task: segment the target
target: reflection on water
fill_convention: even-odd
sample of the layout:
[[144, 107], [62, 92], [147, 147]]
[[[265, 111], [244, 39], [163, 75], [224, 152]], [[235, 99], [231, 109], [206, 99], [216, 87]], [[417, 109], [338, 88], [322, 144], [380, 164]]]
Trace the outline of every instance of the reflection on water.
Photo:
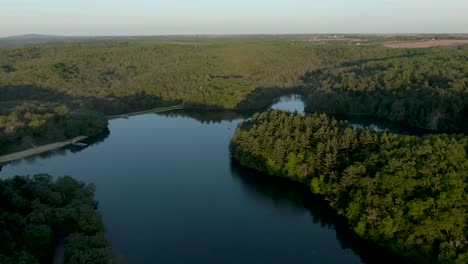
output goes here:
[[175, 118], [180, 117], [188, 117], [198, 121], [204, 124], [211, 124], [220, 123], [224, 121], [230, 121], [241, 120], [247, 118], [252, 115], [252, 112], [246, 112], [230, 110], [217, 110], [195, 109], [181, 109], [183, 110], [178, 110], [167, 112], [157, 113], [157, 115]]
[[352, 123], [351, 126], [353, 129], [362, 130], [366, 128], [367, 128], [374, 131], [379, 132], [389, 132], [389, 129], [387, 128], [383, 128], [378, 126], [374, 124], [369, 124], [371, 125], [366, 126], [362, 124]]
[[[423, 129], [416, 128], [396, 123], [373, 117], [367, 116], [339, 115], [328, 115], [338, 120], [347, 120], [353, 128], [358, 129], [363, 129], [367, 128], [374, 131], [379, 132], [387, 132], [401, 134], [418, 135], [422, 135], [434, 132]], [[302, 96], [296, 94], [292, 94], [294, 95], [283, 96], [279, 98], [272, 104], [271, 109], [280, 110], [284, 110], [292, 112], [297, 112], [303, 114], [305, 113], [304, 107], [305, 105], [302, 99]]]
[[[111, 132], [89, 140], [90, 145], [85, 148], [70, 147], [36, 157], [5, 165], [0, 172], [0, 178], [39, 173], [48, 173], [54, 176], [71, 175], [80, 180], [94, 183], [97, 189], [96, 198], [99, 202], [110, 242], [128, 263], [272, 263], [403, 263], [380, 249], [363, 241], [348, 231], [346, 227], [327, 205], [296, 184], [270, 177], [263, 177], [258, 173], [240, 167], [232, 163], [228, 148], [230, 140], [238, 124], [251, 114], [231, 111], [214, 111], [180, 110], [169, 113], [140, 115], [127, 119], [110, 120], [109, 127]], [[305, 106], [299, 98], [295, 96], [279, 100], [271, 107], [301, 112]]]
[[[434, 133], [434, 131], [412, 127], [374, 117], [367, 116], [339, 115], [328, 115], [338, 120], [345, 120], [349, 122], [351, 127], [358, 129], [363, 129], [367, 128], [379, 132], [385, 132], [401, 134], [416, 135], [422, 135], [430, 133]], [[204, 124], [220, 123], [224, 121], [235, 121], [247, 119], [253, 115], [256, 111], [219, 110], [195, 109], [185, 109], [179, 110], [155, 114], [157, 115], [169, 117], [188, 117], [198, 121]], [[301, 95], [297, 94], [292, 94], [277, 98], [269, 107], [259, 111], [266, 111], [270, 109], [288, 111], [293, 113], [296, 112], [302, 114], [310, 114], [305, 112], [305, 105]]]
[[[87, 144], [85, 147], [70, 145], [52, 151], [46, 152], [31, 156], [18, 160], [7, 163], [11, 165], [28, 164], [36, 164], [38, 163], [42, 165], [41, 160], [49, 159], [56, 156], [64, 156], [79, 152], [84, 150], [87, 148], [98, 145], [105, 141], [108, 136], [110, 135], [110, 131], [107, 129], [98, 135], [91, 137], [81, 141], [82, 142]], [[0, 173], [2, 169], [4, 165], [0, 165]]]
[[298, 189], [283, 182], [255, 180], [257, 175], [232, 166], [228, 146], [231, 138], [240, 120], [205, 123], [186, 117], [149, 114], [125, 119], [116, 119], [109, 122], [111, 132], [105, 140], [74, 153], [68, 150], [59, 155], [6, 165], [0, 173], [2, 178], [25, 174], [48, 173], [54, 176], [71, 175], [80, 180], [94, 183], [97, 189], [96, 196], [111, 243], [127, 263], [182, 263], [320, 263], [383, 263], [374, 261], [366, 261], [374, 249], [359, 245], [360, 241], [347, 234], [328, 208]]
[[353, 128], [357, 129], [361, 129], [368, 128], [375, 131], [409, 135], [416, 135], [420, 136], [431, 133], [434, 133], [434, 131], [430, 131], [425, 129], [417, 128], [385, 120], [378, 118], [367, 116], [361, 116], [339, 115], [330, 115], [338, 120], [344, 120], [348, 121]]
[[[77, 153], [91, 147], [96, 146], [100, 144], [105, 141], [108, 136], [110, 135], [110, 131], [106, 129], [105, 131], [96, 136], [92, 137], [86, 139], [81, 141], [82, 142], [88, 144], [83, 147], [73, 145], [69, 145], [62, 148], [42, 153], [32, 156], [10, 162], [7, 164], [10, 165], [19, 166], [27, 164], [42, 164], [41, 161], [44, 160], [59, 156], [65, 156]], [[3, 167], [7, 165], [0, 165], [0, 173]]]
[[301, 96], [297, 94], [293, 94], [291, 95], [283, 96], [274, 101], [270, 108], [276, 110], [284, 110], [292, 112], [296, 112], [302, 114], [304, 114], [304, 110], [305, 106]]
[[[331, 208], [323, 198], [313, 194], [302, 184], [278, 177], [273, 177], [244, 167], [233, 160], [231, 166], [233, 176], [237, 179], [245, 186], [244, 191], [248, 193], [252, 200], [260, 201], [267, 206], [274, 206], [277, 210], [293, 214], [301, 214], [305, 213], [310, 214], [310, 218], [311, 222], [324, 228], [336, 230], [336, 236], [340, 244], [343, 249], [350, 249], [359, 254], [362, 263], [368, 263], [391, 264], [398, 263], [402, 264], [411, 262], [398, 256], [389, 253], [384, 249], [360, 238], [354, 233], [350, 231], [344, 219], [336, 214], [336, 211]], [[316, 249], [311, 248], [317, 255], [324, 254], [334, 254], [331, 252], [322, 252]], [[315, 260], [319, 263], [326, 263], [326, 258]]]
[[[205, 124], [210, 124], [221, 123], [225, 121], [238, 121], [243, 120], [252, 116], [254, 112], [250, 111], [218, 110], [194, 109], [182, 109], [168, 112], [153, 114], [159, 116], [164, 116], [168, 118], [179, 118], [184, 117], [193, 119]], [[358, 129], [368, 128], [378, 132], [386, 132], [402, 134], [417, 135], [422, 135], [435, 132], [407, 126], [373, 117], [365, 116], [333, 115], [329, 115], [338, 120], [347, 120], [353, 128]], [[19, 161], [12, 162], [12, 164], [23, 163], [33, 163], [37, 160], [50, 158], [54, 156], [62, 156], [81, 151], [87, 148], [98, 144], [102, 142], [108, 137], [110, 132], [107, 131], [97, 136], [84, 141], [89, 145], [86, 147], [68, 146], [64, 148], [49, 152], [29, 157]], [[268, 109], [282, 110], [304, 114], [304, 103], [301, 95], [295, 94], [278, 97]]]

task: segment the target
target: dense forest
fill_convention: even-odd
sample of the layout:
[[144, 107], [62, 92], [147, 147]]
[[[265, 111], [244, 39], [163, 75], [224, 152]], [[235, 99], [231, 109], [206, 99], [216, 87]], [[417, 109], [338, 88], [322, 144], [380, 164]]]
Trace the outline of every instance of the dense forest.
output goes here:
[[421, 137], [379, 133], [366, 129], [352, 129], [346, 121], [338, 121], [328, 118], [325, 114], [305, 116], [279, 111], [254, 114], [253, 118], [241, 123], [232, 140], [230, 148], [233, 157], [243, 165], [277, 176], [288, 178], [308, 185], [313, 193], [322, 195], [334, 209], [348, 221], [350, 228], [360, 236], [419, 263], [468, 263], [468, 139], [462, 135], [429, 135]]
[[95, 111], [83, 109], [71, 109], [66, 106], [55, 103], [24, 103], [13, 107], [7, 111], [4, 115], [0, 115], [0, 154], [1, 154], [32, 147], [54, 141], [62, 141], [66, 139], [70, 139], [81, 135], [92, 136], [98, 135], [107, 129], [107, 119], [101, 114]]
[[369, 114], [419, 127], [444, 131], [468, 131], [468, 46], [452, 49], [416, 50], [405, 55], [372, 60], [365, 59], [357, 62], [347, 62], [338, 67], [327, 68], [308, 73], [303, 77], [309, 88], [307, 95], [307, 107], [309, 111], [324, 112], [338, 114]]
[[116, 258], [106, 238], [101, 217], [96, 208], [97, 204], [93, 199], [95, 187], [77, 181], [70, 177], [61, 177], [53, 181], [50, 175], [41, 174], [30, 177], [18, 176], [5, 180], [0, 180], [0, 237], [0, 264], [37, 264], [42, 263], [47, 264], [51, 263], [56, 245], [61, 237], [66, 236], [65, 264], [103, 264], [116, 263]]
[[242, 101], [257, 87], [279, 86], [284, 87], [297, 86], [300, 82], [300, 77], [307, 72], [317, 69], [320, 64], [319, 56], [327, 54], [326, 47], [311, 48], [305, 42], [292, 45], [288, 42], [266, 42], [251, 40], [234, 40], [227, 42], [172, 43], [144, 41], [108, 42], [48, 45], [22, 48], [8, 48], [0, 49], [0, 87], [17, 87], [19, 91], [23, 85], [34, 85], [46, 92], [54, 92], [65, 97], [78, 98], [84, 100], [92, 98], [115, 100], [119, 100], [142, 93], [168, 102], [181, 101], [191, 104], [214, 107], [233, 108]]
[[[36, 100], [52, 96], [58, 99], [77, 99], [87, 101], [98, 100], [102, 103], [109, 101], [119, 101], [140, 94], [155, 98], [154, 106], [161, 104], [157, 98], [165, 102], [183, 101], [188, 104], [234, 109], [257, 89], [278, 87], [283, 88], [301, 87], [306, 84], [303, 77], [322, 69], [338, 67], [344, 63], [356, 63], [366, 60], [384, 60], [388, 58], [411, 57], [416, 51], [386, 48], [380, 45], [354, 45], [347, 42], [332, 42], [322, 43], [294, 40], [233, 39], [223, 40], [203, 40], [195, 39], [191, 42], [123, 41], [110, 41], [64, 44], [51, 44], [18, 48], [0, 48], [0, 95], [5, 88], [11, 96], [15, 96], [15, 90], [27, 98], [35, 95]], [[451, 49], [430, 49], [430, 53], [452, 53]], [[25, 94], [23, 86], [35, 86]], [[259, 107], [254, 104], [249, 107]]]
[[[307, 111], [335, 114], [351, 114], [375, 116], [418, 127], [447, 132], [468, 133], [468, 46], [419, 49], [387, 49], [375, 38], [361, 41], [313, 41], [297, 37], [285, 38], [263, 37], [232, 37], [228, 38], [183, 38], [179, 40], [134, 39], [103, 39], [96, 41], [74, 40], [69, 43], [49, 43], [19, 47], [0, 47], [0, 155], [81, 135], [94, 136], [106, 131], [107, 121], [106, 116], [183, 103], [188, 108], [251, 110], [263, 109], [279, 96], [297, 92], [305, 98]], [[360, 236], [419, 263], [468, 263], [468, 139], [462, 135], [431, 135], [419, 137], [379, 133], [364, 129], [353, 129], [346, 122], [333, 120], [324, 115], [303, 116], [274, 111], [255, 115], [240, 125], [230, 145], [232, 156], [242, 164], [258, 170], [304, 183], [315, 193], [323, 196], [337, 212], [347, 220], [351, 229]], [[57, 239], [64, 233], [68, 235], [66, 263], [109, 263], [115, 259], [103, 231], [102, 221], [94, 206], [94, 187], [65, 177], [53, 181], [49, 175], [37, 175], [32, 177], [17, 177], [0, 181], [0, 230], [0, 263], [50, 263]]]
[[[306, 99], [307, 110], [335, 114], [359, 114], [375, 116], [419, 127], [441, 131], [468, 132], [468, 46], [419, 49], [394, 49], [383, 47], [376, 36], [363, 39], [361, 44], [355, 41], [319, 41], [302, 36], [282, 37], [226, 37], [214, 38], [183, 37], [171, 39], [138, 38], [134, 40], [121, 38], [93, 41], [80, 41], [0, 48], [0, 120], [28, 119], [15, 114], [25, 104], [60, 104], [74, 112], [79, 111], [82, 117], [88, 115], [91, 121], [99, 114], [112, 115], [183, 103], [188, 108], [255, 110], [266, 108], [277, 96], [293, 93], [301, 93]], [[54, 133], [61, 128], [45, 133], [26, 131], [19, 133], [15, 144], [24, 147], [33, 133], [37, 141], [48, 142], [64, 138]], [[16, 121], [8, 121], [11, 127], [28, 127], [24, 120], [15, 125]], [[5, 125], [0, 125], [1, 141], [12, 137], [5, 134]], [[84, 122], [81, 131], [87, 130], [90, 125]], [[55, 118], [53, 123], [63, 123]], [[44, 115], [44, 111], [39, 111], [37, 115]], [[3, 153], [12, 151], [3, 148]], [[94, 125], [100, 127], [101, 121]]]

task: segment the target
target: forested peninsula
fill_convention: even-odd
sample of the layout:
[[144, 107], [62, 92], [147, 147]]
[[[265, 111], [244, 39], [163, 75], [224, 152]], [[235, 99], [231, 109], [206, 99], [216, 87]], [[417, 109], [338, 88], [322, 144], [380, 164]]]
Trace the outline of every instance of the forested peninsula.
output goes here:
[[306, 116], [279, 111], [273, 111], [257, 114], [240, 124], [231, 142], [230, 149], [233, 158], [243, 165], [275, 176], [284, 177], [308, 185], [313, 193], [322, 195], [336, 211], [346, 219], [351, 229], [363, 238], [375, 242], [391, 251], [419, 263], [456, 263], [460, 264], [468, 262], [468, 158], [468, 141], [465, 136], [440, 134], [421, 137], [380, 133], [367, 129], [354, 129], [345, 121], [337, 121], [324, 114]]
[[0, 117], [0, 131], [2, 132], [0, 138], [0, 155], [20, 150], [34, 147], [52, 142], [61, 141], [74, 138], [82, 135], [89, 136], [95, 136], [101, 133], [107, 129], [107, 120], [103, 114], [89, 109], [70, 108], [65, 105], [54, 103], [33, 103], [29, 102], [20, 104], [11, 108], [10, 111]]
[[370, 37], [362, 43], [351, 41], [312, 41], [305, 36], [255, 37], [234, 37], [192, 37], [157, 40], [148, 38], [104, 40], [63, 43], [48, 43], [31, 46], [0, 48], [0, 154], [69, 138], [77, 134], [88, 136], [96, 134], [106, 125], [105, 116], [181, 104], [194, 108], [257, 110], [267, 107], [278, 96], [294, 93], [304, 95], [307, 110], [337, 114], [350, 114], [369, 115], [428, 129], [450, 132], [468, 132], [468, 45], [453, 47], [435, 47], [423, 49], [404, 49], [386, 48], [378, 37]]
[[[186, 108], [245, 110], [264, 110], [276, 97], [293, 93], [303, 96], [307, 112], [371, 116], [448, 134], [436, 134], [419, 137], [376, 132], [368, 129], [353, 129], [346, 121], [337, 121], [324, 114], [301, 115], [277, 111], [256, 114], [242, 123], [231, 140], [230, 150], [233, 158], [243, 165], [276, 176], [283, 177], [305, 184], [314, 193], [320, 195], [348, 222], [350, 229], [361, 237], [418, 263], [468, 263], [468, 139], [463, 133], [468, 133], [468, 45], [414, 49], [387, 48], [380, 37], [355, 40], [317, 40], [302, 36], [256, 37], [193, 37], [78, 40], [67, 43], [46, 43], [33, 45], [0, 47], [0, 155], [80, 136], [96, 136], [107, 130], [108, 116], [182, 104]], [[0, 183], [0, 256], [0, 264], [27, 263], [50, 263], [57, 242], [67, 236], [65, 263], [114, 263], [115, 257], [105, 236], [103, 225], [94, 200], [94, 187], [64, 176], [53, 181], [49, 175], [15, 176]]]
[[60, 177], [53, 181], [51, 176], [44, 174], [30, 176], [16, 176], [10, 179], [0, 180], [0, 238], [0, 264], [48, 264], [52, 262], [56, 245], [65, 238], [65, 255], [64, 264], [87, 264], [116, 263], [116, 256], [107, 240], [101, 216], [96, 210], [97, 204], [94, 200], [95, 186], [79, 182], [70, 177]]

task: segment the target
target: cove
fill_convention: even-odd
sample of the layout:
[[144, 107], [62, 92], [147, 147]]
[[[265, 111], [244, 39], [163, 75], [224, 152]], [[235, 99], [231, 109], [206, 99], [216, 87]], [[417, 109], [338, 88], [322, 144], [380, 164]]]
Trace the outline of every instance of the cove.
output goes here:
[[[111, 243], [125, 263], [352, 263], [396, 263], [393, 257], [352, 235], [336, 215], [324, 204], [302, 187], [284, 180], [271, 178], [241, 167], [230, 159], [228, 144], [238, 124], [245, 116], [230, 112], [188, 111], [175, 111], [171, 113], [141, 115], [126, 119], [110, 120], [109, 133], [84, 149], [68, 148], [45, 155], [33, 157], [5, 165], [0, 172], [0, 178], [39, 173], [48, 173], [55, 176], [70, 175], [80, 180], [94, 183], [97, 189], [96, 196]], [[290, 109], [302, 105], [295, 98], [291, 102], [286, 99], [279, 102], [272, 107]]]

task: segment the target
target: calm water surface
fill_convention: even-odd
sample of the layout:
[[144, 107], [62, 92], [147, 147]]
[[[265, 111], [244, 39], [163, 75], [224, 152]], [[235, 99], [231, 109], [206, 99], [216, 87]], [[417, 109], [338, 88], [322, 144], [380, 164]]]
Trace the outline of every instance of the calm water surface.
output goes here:
[[[218, 113], [215, 118], [208, 114], [177, 113], [161, 115], [150, 114], [110, 121], [110, 133], [106, 138], [79, 151], [70, 148], [54, 152], [48, 155], [30, 158], [4, 166], [0, 173], [1, 178], [27, 174], [48, 173], [55, 176], [70, 175], [80, 180], [94, 183], [97, 188], [96, 198], [103, 216], [109, 239], [116, 250], [126, 263], [335, 263], [384, 263], [388, 258], [347, 232], [330, 209], [300, 186], [241, 168], [231, 161], [228, 149], [229, 141], [241, 119], [231, 114], [223, 122]], [[291, 101], [279, 101], [274, 108], [291, 109]], [[295, 106], [301, 108], [301, 103], [296, 102]]]

